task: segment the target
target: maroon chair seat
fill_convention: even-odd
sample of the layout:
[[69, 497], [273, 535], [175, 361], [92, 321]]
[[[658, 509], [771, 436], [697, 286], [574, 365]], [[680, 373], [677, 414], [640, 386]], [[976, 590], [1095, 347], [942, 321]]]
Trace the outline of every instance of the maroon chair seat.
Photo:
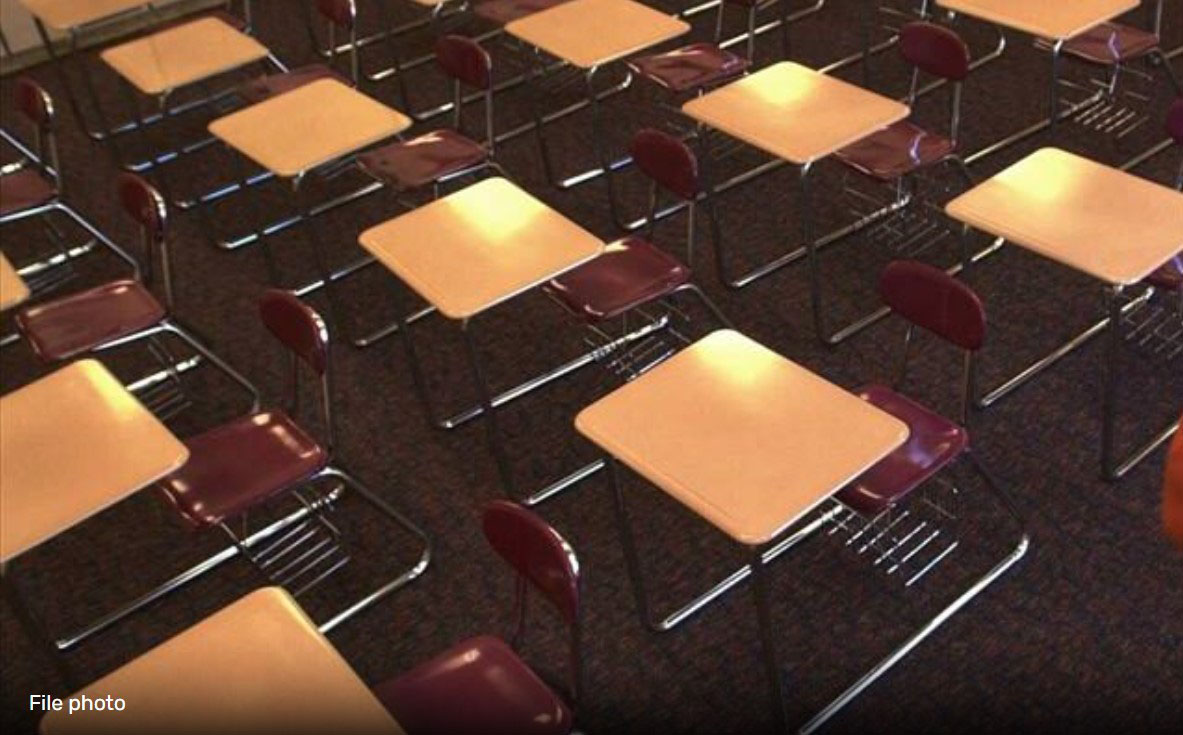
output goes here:
[[628, 237], [609, 245], [600, 256], [550, 281], [543, 288], [572, 312], [590, 321], [595, 321], [612, 318], [654, 299], [668, 294], [690, 281], [691, 273], [689, 268], [651, 243], [639, 237]]
[[404, 674], [377, 685], [373, 691], [404, 729], [414, 735], [482, 735], [489, 733], [524, 735], [560, 735], [571, 731], [573, 715], [567, 706], [517, 655], [505, 642], [493, 636], [481, 636], [466, 640]]
[[569, 0], [481, 0], [473, 5], [473, 12], [476, 16], [498, 25], [504, 25], [512, 21], [561, 4]]
[[1183, 253], [1179, 253], [1153, 272], [1146, 278], [1146, 282], [1161, 290], [1174, 292], [1183, 290]]
[[393, 143], [358, 156], [359, 165], [372, 176], [392, 184], [401, 189], [411, 189], [426, 185], [446, 176], [480, 164], [488, 158], [488, 151], [484, 146], [450, 129], [439, 129], [407, 141]]
[[334, 79], [352, 87], [350, 79], [324, 64], [310, 64], [283, 73], [260, 76], [241, 85], [236, 91], [239, 97], [252, 105], [321, 79]]
[[1159, 37], [1152, 32], [1114, 22], [1106, 22], [1094, 27], [1083, 33], [1066, 41], [1062, 52], [1099, 64], [1109, 64], [1138, 58], [1159, 45]]
[[886, 181], [892, 181], [903, 175], [940, 161], [954, 151], [956, 145], [947, 138], [929, 132], [906, 120], [895, 123], [837, 151], [835, 155], [838, 159], [865, 174]]
[[836, 494], [836, 498], [849, 507], [865, 515], [874, 515], [903, 498], [962, 452], [968, 444], [968, 435], [964, 428], [885, 386], [871, 385], [858, 390], [859, 396], [909, 425], [910, 435], [906, 442]]
[[17, 326], [38, 356], [47, 361], [65, 360], [83, 353], [111, 340], [138, 332], [159, 322], [166, 316], [166, 309], [140, 282], [128, 279], [111, 282], [22, 310], [16, 317]]
[[697, 43], [668, 52], [641, 57], [629, 62], [629, 66], [635, 73], [677, 93], [705, 87], [741, 75], [750, 65], [750, 61], [743, 56], [729, 52], [712, 43]]
[[314, 475], [327, 465], [328, 453], [281, 410], [245, 416], [184, 441], [190, 452], [189, 460], [178, 470], [160, 482], [161, 489], [182, 516], [196, 526], [210, 526], [232, 517]]
[[7, 215], [47, 203], [56, 197], [57, 191], [52, 181], [48, 180], [35, 168], [27, 167], [0, 177], [0, 216]]

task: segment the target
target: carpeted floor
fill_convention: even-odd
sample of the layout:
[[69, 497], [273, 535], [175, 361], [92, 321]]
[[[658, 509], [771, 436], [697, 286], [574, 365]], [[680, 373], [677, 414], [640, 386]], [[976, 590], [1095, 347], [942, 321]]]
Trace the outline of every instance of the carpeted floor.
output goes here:
[[[1099, 479], [1100, 344], [1094, 342], [972, 422], [974, 446], [1014, 495], [1032, 541], [1027, 557], [832, 721], [830, 728], [846, 731], [1174, 731], [1183, 716], [1183, 558], [1158, 531], [1162, 450], [1114, 485]], [[416, 300], [378, 267], [340, 284], [343, 324], [335, 324], [340, 457], [369, 486], [428, 528], [435, 544], [432, 564], [423, 578], [332, 633], [333, 642], [367, 682], [394, 675], [468, 635], [509, 632], [513, 579], [480, 537], [479, 508], [500, 493], [481, 425], [444, 433], [426, 425], [402, 348], [394, 338], [359, 351], [340, 335], [381, 325]], [[586, 696], [577, 713], [585, 732], [751, 732], [771, 729], [750, 592], [742, 588], [673, 633], [650, 634], [636, 616], [604, 478], [597, 475], [539, 510], [577, 549], [584, 573]], [[961, 485], [962, 543], [952, 560], [908, 591], [832, 537], [821, 537], [780, 560], [772, 569], [774, 618], [791, 722], [803, 722], [1012, 547], [1018, 537], [980, 488]], [[72, 629], [220, 548], [222, 539], [186, 530], [153, 492], [144, 492], [27, 554], [6, 570], [52, 632]], [[279, 406], [285, 395], [287, 361], [256, 319], [255, 301], [267, 282], [260, 249], [225, 252], [211, 247], [199, 216], [177, 212], [171, 235], [178, 312]], [[742, 331], [845, 387], [891, 378], [902, 343], [902, 325], [891, 318], [834, 350], [813, 337], [803, 263], [737, 293], [720, 287], [702, 222], [695, 278]], [[981, 380], [991, 385], [1090, 322], [1102, 306], [1097, 284], [1011, 246], [984, 263], [970, 276], [991, 314]], [[710, 584], [741, 560], [740, 549], [634, 477], [627, 485], [646, 569], [662, 611]], [[596, 456], [570, 425], [576, 412], [620, 379], [594, 367], [507, 408], [501, 420], [518, 486], [531, 491]], [[95, 679], [258, 586], [262, 579], [243, 561], [234, 562], [85, 644], [67, 658], [82, 682]], [[477, 333], [495, 385], [504, 386], [582, 351], [584, 330], [541, 294], [528, 294], [480, 317]], [[964, 93], [963, 146], [973, 151], [1045, 113], [1048, 58], [1013, 32], [1003, 57], [972, 73]], [[733, 259], [751, 264], [780, 252], [798, 231], [794, 176], [783, 169], [720, 197], [721, 223]], [[303, 599], [318, 621], [413, 560], [414, 544], [355, 499], [346, 499], [337, 516], [357, 557], [347, 570]], [[52, 68], [29, 71], [57, 97], [67, 198], [116, 240], [140, 251], [136, 233], [114, 204], [111, 152], [80, 134]], [[1177, 415], [1183, 400], [1183, 370], [1132, 351], [1123, 364], [1120, 433], [1126, 445]], [[527, 134], [501, 145], [497, 155], [511, 176], [539, 197], [605, 239], [616, 237], [601, 181], [562, 192], [546, 184], [534, 139]], [[3, 613], [3, 730], [33, 731], [28, 694], [62, 690], [41, 653], [28, 645], [7, 606]], [[822, 273], [838, 320], [874, 306], [873, 278], [893, 254], [869, 236], [858, 236], [826, 250]], [[1161, 76], [1124, 79], [1125, 88], [1148, 98], [1151, 119], [1119, 142], [1064, 125], [1055, 144], [1115, 166], [1158, 141], [1170, 91]], [[818, 67], [858, 50], [861, 1], [831, 0], [821, 12], [793, 26], [793, 58]], [[459, 406], [473, 395], [455, 330], [437, 317], [417, 332], [432, 387], [444, 405]], [[921, 339], [914, 354], [906, 392], [952, 416], [960, 358], [933, 339]], [[182, 437], [241, 413], [247, 402], [226, 380], [203, 369], [188, 375], [193, 406], [171, 423]], [[396, 213], [390, 198], [379, 194], [323, 217], [318, 230], [334, 263], [355, 257], [358, 232]], [[291, 66], [313, 59], [296, 3], [256, 1], [257, 36]], [[210, 207], [208, 223], [224, 235], [245, 230], [282, 211], [286, 194], [274, 184]], [[828, 161], [815, 170], [814, 212], [821, 233], [850, 219], [848, 186], [872, 193], [877, 189]], [[639, 84], [603, 105], [611, 145], [619, 150], [638, 127], [661, 123], [657, 91]], [[163, 172], [178, 197], [235, 175], [234, 157], [212, 147]], [[561, 626], [538, 612], [523, 652], [545, 675], [562, 680], [564, 646]], [[561, 173], [590, 164], [588, 117], [582, 114], [554, 125], [549, 138]], [[273, 239], [285, 285], [297, 284], [314, 273], [305, 233], [295, 229]], [[50, 371], [20, 344], [0, 353], [4, 392]], [[874, 89], [902, 96], [908, 78], [896, 52], [888, 50], [870, 64]], [[44, 244], [40, 226], [23, 222], [3, 229], [4, 250], [17, 262]], [[529, 118], [531, 96], [520, 87], [497, 96], [496, 117], [502, 131]], [[117, 276], [120, 264], [101, 254], [79, 261], [71, 290]], [[408, 76], [415, 105], [443, 101], [448, 91], [428, 65]], [[973, 165], [983, 178], [1052, 140], [1045, 133]], [[616, 178], [625, 209], [631, 215], [645, 207], [645, 183], [630, 169]], [[939, 130], [946, 122], [946, 93], [937, 91], [917, 105], [916, 117]], [[1178, 149], [1139, 167], [1137, 174], [1166, 183], [1178, 168]], [[992, 30], [967, 18], [957, 24], [978, 56], [994, 46]], [[114, 79], [91, 57], [100, 98], [117, 111], [125, 100]], [[174, 140], [194, 140], [214, 112], [180, 117], [167, 133]], [[1183, 44], [1183, 13], [1169, 0], [1164, 47]], [[142, 353], [112, 357], [113, 368], [129, 379], [146, 370]], [[681, 254], [683, 219], [660, 225], [657, 240]], [[515, 54], [490, 40], [499, 79], [514, 74]], [[924, 190], [941, 204], [957, 180], [942, 172]], [[5, 128], [20, 128], [10, 105], [12, 78], [0, 82]], [[720, 175], [762, 159], [742, 151], [714, 168]], [[947, 237], [925, 257], [947, 265], [957, 252]], [[761, 66], [780, 53], [773, 33], [757, 44]], [[693, 336], [714, 329], [707, 314], [691, 306]], [[368, 93], [395, 105], [395, 84], [369, 85]], [[362, 58], [371, 70], [388, 62], [387, 50], [376, 47]], [[427, 34], [404, 40], [407, 56], [429, 48]], [[375, 0], [361, 0], [363, 26], [376, 25]], [[547, 105], [581, 94], [577, 86], [547, 94]], [[349, 172], [326, 185], [342, 191], [361, 181]], [[1086, 84], [1090, 69], [1069, 62], [1067, 76]], [[714, 20], [700, 14], [693, 34], [708, 38]], [[400, 18], [413, 18], [419, 6], [394, 2]], [[857, 65], [841, 75], [860, 81]]]

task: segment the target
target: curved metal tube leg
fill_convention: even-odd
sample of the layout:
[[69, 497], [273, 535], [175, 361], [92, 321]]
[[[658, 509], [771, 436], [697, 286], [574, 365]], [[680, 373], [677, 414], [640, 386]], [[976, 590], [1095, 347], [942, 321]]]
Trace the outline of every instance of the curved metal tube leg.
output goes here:
[[507, 497], [512, 500], [516, 499], [511, 467], [503, 445], [496, 419], [495, 409], [491, 402], [490, 394], [476, 344], [471, 333], [471, 320], [466, 319], [459, 324], [474, 383], [477, 390], [479, 403], [484, 413], [487, 441], [496, 464], [502, 487]]
[[[168, 580], [156, 588], [93, 622], [75, 633], [57, 639], [55, 646], [60, 650], [67, 650], [97, 633], [114, 625], [233, 558], [240, 553], [240, 545], [232, 544], [221, 551]], [[302, 520], [314, 510], [308, 507], [303, 507], [256, 532], [241, 542], [241, 547], [250, 548]]]
[[401, 572], [395, 577], [337, 613], [318, 627], [321, 633], [327, 634], [343, 623], [419, 577], [428, 569], [432, 555], [431, 539], [423, 529], [372, 491], [343, 469], [340, 465], [326, 467], [320, 475], [334, 477], [343, 482], [370, 504], [397, 524], [417, 537], [421, 543], [421, 549], [416, 562], [409, 568]]
[[593, 67], [587, 71], [585, 81], [590, 109], [592, 128], [592, 143], [595, 160], [604, 179], [610, 214], [613, 222], [620, 227], [626, 227], [619, 213], [619, 209], [616, 199], [613, 178], [613, 165], [607, 160], [605, 135], [600, 105], [594, 84], [594, 80], [598, 67]]
[[1161, 445], [1169, 441], [1179, 427], [1179, 420], [1173, 421], [1153, 435], [1150, 439], [1123, 458], [1117, 457], [1116, 420], [1119, 397], [1122, 336], [1121, 332], [1123, 307], [1121, 303], [1122, 287], [1117, 286], [1108, 288], [1107, 298], [1108, 304], [1106, 357], [1104, 366], [1102, 404], [1102, 473], [1106, 480], [1115, 481], [1120, 479]]
[[1121, 296], [1124, 289], [1120, 286], [1107, 288], [1106, 301], [1108, 315], [1107, 328], [1106, 359], [1103, 365], [1102, 418], [1102, 469], [1106, 478], [1114, 480], [1114, 438], [1121, 351]]
[[1100, 89], [1085, 99], [1059, 110], [1059, 75], [1062, 41], [1054, 44], [1052, 48], [1049, 114], [1033, 124], [964, 157], [964, 163], [971, 165], [982, 159], [987, 157], [1046, 129], [1054, 135], [1056, 125], [1058, 120], [1070, 118], [1087, 107], [1094, 104], [1105, 95], [1106, 90]]
[[[630, 522], [620, 477], [619, 463], [607, 454], [604, 461], [609, 471], [609, 482], [614, 504], [618, 531], [638, 611], [643, 624], [654, 632], [663, 633], [674, 629], [705, 608], [751, 576], [752, 568], [750, 563], [743, 565], [709, 589], [658, 622], [652, 617], [649, 600]], [[809, 523], [762, 551], [763, 565], [769, 564], [783, 554], [811, 538], [836, 516], [841, 510], [840, 506], [823, 513]]]
[[523, 500], [522, 504], [528, 507], [535, 507], [603, 470], [605, 466], [604, 460], [600, 459], [589, 463], [560, 479], [537, 491]]
[[[546, 178], [552, 185], [562, 190], [567, 190], [602, 176], [608, 178], [609, 204], [613, 209], [615, 222], [625, 228], [623, 221], [615, 212], [616, 203], [612, 194], [611, 172], [623, 168], [632, 162], [630, 156], [614, 161], [608, 161], [603, 144], [603, 128], [599, 106], [600, 102], [631, 87], [634, 75], [629, 70], [621, 82], [601, 92], [595, 90], [594, 79], [600, 67], [591, 67], [584, 72], [586, 98], [562, 109], [545, 115], [541, 114], [541, 84], [549, 69], [540, 52], [535, 49], [535, 61], [534, 84], [539, 88], [533, 96], [531, 122], [497, 136], [498, 143], [534, 128]], [[556, 175], [544, 129], [545, 125], [575, 112], [584, 107], [590, 107], [592, 130], [592, 144], [597, 167], [560, 179]]]
[[251, 396], [250, 414], [258, 411], [261, 404], [261, 396], [256, 386], [224, 360], [209, 349], [187, 328], [183, 327], [176, 321], [175, 316], [161, 323], [163, 329], [174, 334], [244, 389]]
[[[141, 265], [138, 259], [117, 245], [84, 217], [71, 207], [59, 199], [43, 205], [10, 213], [0, 218], [0, 225], [38, 216], [43, 217], [52, 211], [63, 213], [92, 237], [91, 241], [45, 259], [24, 265], [18, 268], [18, 274], [27, 278], [90, 252], [97, 243], [101, 243], [118, 257], [132, 267], [134, 278], [139, 279], [141, 275]], [[46, 218], [46, 224], [53, 228], [52, 223]]]
[[774, 719], [775, 732], [785, 732], [787, 718], [783, 695], [783, 685], [780, 667], [778, 660], [773, 629], [769, 585], [767, 577], [767, 568], [763, 560], [763, 556], [759, 547], [751, 547], [749, 567], [752, 571], [753, 582], [752, 587], [761, 644], [763, 663], [768, 684]]
[[1029, 549], [1030, 541], [1022, 520], [1016, 512], [1014, 504], [989, 472], [967, 451], [971, 466], [996, 496], [1000, 503], [1020, 528], [1021, 535], [1015, 547], [960, 595], [916, 631], [886, 657], [877, 663], [853, 684], [806, 723], [798, 732], [802, 735], [807, 735], [816, 731], [846, 705], [887, 672], [943, 624], [999, 578], [1022, 558]]
[[633, 590], [637, 611], [643, 624], [652, 629], [649, 600], [644, 583], [641, 568], [621, 483], [619, 464], [612, 455], [606, 455], [604, 460], [607, 467], [610, 487], [619, 538], [624, 554], [629, 580]]
[[314, 217], [324, 214], [347, 204], [361, 199], [384, 188], [384, 184], [379, 181], [374, 181], [355, 190], [309, 208], [309, 210], [268, 224], [260, 231], [258, 230], [229, 239], [222, 240], [216, 244], [223, 250], [234, 250], [255, 242], [262, 238], [284, 231], [310, 217]]
[[[400, 322], [397, 320], [385, 326], [352, 340], [352, 344], [359, 349], [369, 347], [384, 339], [397, 333], [400, 328]], [[414, 323], [426, 317], [436, 313], [437, 309], [429, 305], [407, 315], [404, 320], [408, 323]]]
[[401, 334], [414, 386], [418, 395], [428, 422], [433, 427], [438, 425], [433, 406], [414, 342], [413, 333], [409, 316], [401, 316], [399, 322], [398, 334]]
[[[992, 390], [975, 402], [977, 408], [987, 408], [1015, 390], [1103, 332], [1110, 323], [1110, 317], [1106, 316], [1033, 363]], [[1144, 302], [1149, 295], [1149, 290], [1146, 295], [1129, 301], [1119, 309], [1122, 314]]]
[[139, 260], [116, 244], [96, 227], [67, 204], [59, 201], [54, 205], [54, 209], [63, 213], [118, 257], [128, 263], [133, 268], [133, 277], [139, 280], [141, 271]]
[[[534, 507], [558, 495], [597, 473], [605, 467], [604, 460], [600, 459], [589, 463], [535, 492], [521, 501], [523, 505]], [[734, 325], [695, 283], [687, 283], [673, 291], [671, 295], [682, 293], [692, 293], [722, 327], [734, 329]], [[659, 328], [664, 328], [665, 324], [654, 323], [641, 328], [621, 339], [619, 344], [626, 344], [636, 338], [632, 335], [647, 335]]]

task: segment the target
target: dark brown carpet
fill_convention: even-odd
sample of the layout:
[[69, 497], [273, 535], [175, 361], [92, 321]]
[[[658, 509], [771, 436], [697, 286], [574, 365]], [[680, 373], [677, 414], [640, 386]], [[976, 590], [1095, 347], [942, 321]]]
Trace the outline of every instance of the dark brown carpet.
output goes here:
[[[843, 731], [1173, 731], [1183, 719], [1183, 556], [1159, 534], [1161, 450], [1117, 485], [1099, 480], [1099, 344], [1092, 344], [973, 422], [974, 445], [1012, 490], [1033, 540], [1027, 557], [830, 724]], [[359, 352], [342, 340], [336, 356], [342, 458], [363, 480], [430, 530], [436, 554], [425, 577], [332, 634], [332, 641], [368, 682], [397, 673], [466, 636], [510, 630], [511, 577], [482, 541], [479, 507], [500, 493], [480, 425], [446, 433], [426, 426], [398, 340]], [[586, 732], [747, 732], [768, 730], [771, 722], [750, 595], [744, 588], [672, 634], [652, 635], [637, 620], [603, 477], [597, 477], [540, 509], [577, 549], [585, 572], [587, 695], [578, 716]], [[979, 515], [954, 562], [908, 593], [829, 538], [819, 538], [773, 567], [775, 618], [792, 722], [809, 717], [1014, 542], [990, 504], [970, 488], [966, 507]], [[73, 628], [219, 548], [221, 539], [186, 531], [152, 492], [144, 492], [21, 558], [8, 572], [52, 632]], [[197, 216], [176, 214], [172, 233], [179, 313], [261, 388], [268, 404], [284, 400], [287, 362], [259, 324], [253, 303], [267, 282], [261, 251], [221, 252], [204, 240]], [[992, 317], [982, 379], [990, 385], [1087, 323], [1101, 306], [1097, 284], [1011, 247], [979, 268], [972, 278]], [[738, 294], [719, 287], [704, 226], [696, 279], [744, 332], [846, 387], [891, 377], [903, 327], [890, 319], [837, 349], [820, 348], [810, 326], [805, 268], [800, 264]], [[741, 556], [731, 542], [633, 479], [634, 518], [660, 610], [721, 577]], [[570, 426], [576, 411], [615, 384], [616, 377], [594, 368], [503, 411], [502, 423], [520, 488], [534, 489], [595, 456]], [[261, 578], [238, 560], [84, 645], [68, 658], [84, 682], [98, 677], [256, 587]], [[531, 293], [479, 319], [478, 333], [496, 385], [504, 385], [581, 351], [583, 331], [544, 297]], [[1044, 113], [1048, 58], [1017, 33], [1002, 59], [973, 73], [965, 92], [964, 143], [972, 151]], [[722, 197], [722, 226], [736, 256], [752, 262], [778, 252], [797, 231], [793, 176], [783, 170]], [[114, 238], [139, 252], [134, 231], [113, 205], [110, 152], [79, 133], [51, 67], [30, 72], [59, 98], [61, 137], [69, 200]], [[339, 516], [362, 559], [303, 600], [318, 620], [412, 558], [413, 546], [359, 502], [345, 502]], [[1125, 360], [1121, 436], [1146, 435], [1183, 406], [1183, 370], [1138, 358]], [[616, 237], [600, 182], [561, 193], [546, 184], [532, 136], [504, 144], [498, 155], [510, 174], [531, 191], [604, 238]], [[7, 606], [3, 615], [3, 730], [32, 731], [28, 694], [61, 691], [48, 664], [26, 642]], [[874, 303], [872, 279], [891, 254], [854, 237], [826, 253], [824, 273], [839, 312], [851, 316]], [[793, 27], [794, 58], [818, 67], [857, 49], [860, 2], [832, 0], [821, 13]], [[1056, 144], [1114, 165], [1157, 141], [1170, 92], [1160, 79], [1126, 81], [1148, 96], [1155, 118], [1117, 145], [1065, 125]], [[435, 394], [456, 407], [472, 395], [459, 342], [445, 321], [435, 319], [418, 332]], [[377, 267], [339, 288], [350, 329], [378, 325], [415, 300]], [[921, 340], [906, 390], [944, 412], [954, 411], [959, 358], [933, 340]], [[309, 43], [295, 2], [256, 1], [258, 37], [291, 65], [310, 61]], [[191, 380], [195, 405], [173, 423], [182, 436], [234, 416], [245, 404], [224, 380], [200, 369]], [[356, 255], [355, 235], [394, 213], [389, 198], [378, 195], [320, 220], [329, 256], [340, 262]], [[604, 106], [613, 147], [622, 147], [634, 129], [653, 122], [656, 93], [640, 84]], [[284, 193], [274, 186], [211, 207], [211, 219], [223, 233], [242, 229], [283, 204]], [[227, 178], [235, 171], [230, 154], [212, 148], [167, 170], [178, 195]], [[590, 164], [586, 115], [556, 124], [550, 137], [562, 172]], [[857, 182], [834, 163], [816, 170], [818, 228], [844, 222], [841, 186]], [[563, 643], [559, 626], [539, 613], [524, 652], [545, 673], [561, 676]], [[277, 236], [273, 246], [288, 285], [312, 275], [311, 252], [300, 232]], [[22, 344], [2, 351], [4, 392], [48, 371]], [[907, 78], [894, 50], [873, 60], [874, 88], [900, 96]], [[25, 222], [3, 229], [4, 249], [16, 260], [41, 241], [40, 227]], [[528, 119], [528, 95], [520, 88], [497, 98], [501, 129]], [[973, 167], [984, 178], [1050, 140], [1043, 134]], [[446, 97], [439, 76], [427, 66], [410, 76], [417, 104]], [[82, 260], [72, 290], [117, 274], [111, 257]], [[633, 170], [618, 178], [630, 214], [644, 207], [644, 184]], [[945, 94], [936, 93], [918, 105], [917, 116], [934, 127], [945, 125]], [[1137, 171], [1165, 183], [1179, 164], [1176, 149]], [[959, 25], [978, 55], [992, 45], [990, 29], [966, 20]], [[1165, 47], [1183, 44], [1183, 14], [1169, 1]], [[172, 128], [177, 140], [197, 135], [210, 115], [197, 112]], [[117, 110], [124, 101], [114, 79], [98, 72], [99, 95]], [[681, 254], [681, 219], [658, 228], [658, 239]], [[0, 83], [6, 128], [18, 128], [10, 107], [11, 78]], [[772, 33], [759, 42], [761, 64], [779, 52]], [[512, 58], [493, 42], [499, 73], [512, 72]], [[393, 104], [394, 86], [384, 82], [367, 91]], [[128, 359], [111, 363], [129, 378], [144, 366]], [[956, 253], [951, 240], [933, 256], [946, 263]], [[694, 32], [705, 39], [712, 24], [699, 15]], [[694, 312], [697, 334], [711, 328], [705, 314]], [[376, 20], [372, 0], [360, 9], [367, 25]], [[1069, 75], [1083, 81], [1090, 70], [1068, 63]], [[385, 50], [374, 50], [366, 64], [385, 64]], [[548, 98], [548, 105], [580, 93], [575, 88]], [[347, 175], [329, 185], [338, 190], [356, 182]], [[408, 55], [428, 46], [421, 39], [408, 42]], [[418, 7], [395, 2], [401, 18]], [[759, 160], [745, 153], [727, 167]]]

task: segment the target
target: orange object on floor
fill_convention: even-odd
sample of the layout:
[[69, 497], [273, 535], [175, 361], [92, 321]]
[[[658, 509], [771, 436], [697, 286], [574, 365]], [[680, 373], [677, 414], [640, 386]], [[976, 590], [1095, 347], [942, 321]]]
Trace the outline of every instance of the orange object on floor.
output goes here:
[[1179, 546], [1183, 549], [1183, 430], [1176, 433], [1168, 454], [1164, 487], [1163, 515], [1164, 527], [1169, 537]]

